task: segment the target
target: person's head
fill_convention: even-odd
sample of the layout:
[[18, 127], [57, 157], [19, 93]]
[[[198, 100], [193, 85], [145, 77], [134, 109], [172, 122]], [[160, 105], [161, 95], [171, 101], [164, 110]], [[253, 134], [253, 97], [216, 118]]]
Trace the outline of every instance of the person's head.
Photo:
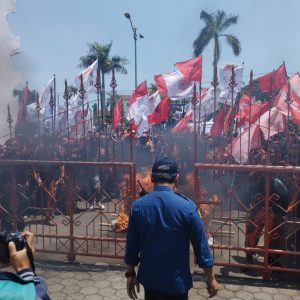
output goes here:
[[177, 164], [174, 158], [164, 156], [166, 157], [161, 157], [155, 160], [153, 164], [152, 169], [151, 179], [153, 183], [158, 185], [161, 184], [174, 184], [176, 185], [178, 181], [178, 169]]

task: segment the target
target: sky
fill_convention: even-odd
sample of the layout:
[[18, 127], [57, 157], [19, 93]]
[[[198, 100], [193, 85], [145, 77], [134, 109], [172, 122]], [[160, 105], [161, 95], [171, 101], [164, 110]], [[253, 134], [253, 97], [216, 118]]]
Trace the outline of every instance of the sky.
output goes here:
[[[65, 78], [71, 84], [76, 76], [82, 69], [78, 67], [79, 57], [87, 53], [87, 43], [96, 42], [103, 44], [113, 42], [111, 54], [126, 57], [130, 62], [126, 67], [128, 71], [127, 75], [116, 74], [117, 92], [121, 94], [130, 94], [134, 88], [134, 40], [129, 20], [124, 17], [124, 12], [129, 12], [134, 23], [144, 38], [137, 41], [137, 54], [138, 84], [147, 79], [148, 85], [154, 82], [153, 75], [175, 71], [174, 63], [193, 57], [193, 42], [204, 25], [200, 17], [201, 10], [212, 11], [223, 10], [228, 14], [235, 14], [239, 16], [238, 24], [229, 28], [227, 32], [237, 36], [241, 42], [242, 50], [241, 55], [236, 58], [225, 40], [221, 40], [222, 50], [220, 63], [245, 64], [243, 82], [248, 83], [251, 68], [255, 77], [274, 70], [285, 60], [288, 75], [297, 72], [300, 68], [299, 52], [300, 46], [300, 37], [299, 22], [300, 0], [175, 0], [39, 0], [16, 0], [15, 13], [8, 15], [8, 25], [12, 33], [19, 38], [21, 54], [14, 56], [14, 67], [23, 74], [18, 86], [25, 86], [25, 81], [29, 81], [29, 88], [40, 91], [55, 73], [57, 82], [57, 91], [62, 92]], [[212, 79], [212, 69], [213, 49], [211, 43], [203, 53], [203, 86], [209, 86]], [[108, 90], [111, 76], [106, 76], [106, 85]]]

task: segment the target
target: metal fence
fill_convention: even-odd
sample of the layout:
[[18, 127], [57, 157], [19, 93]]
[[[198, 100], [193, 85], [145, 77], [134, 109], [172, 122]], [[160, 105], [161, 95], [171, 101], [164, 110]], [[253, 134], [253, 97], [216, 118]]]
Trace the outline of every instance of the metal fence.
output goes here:
[[216, 264], [222, 267], [223, 273], [233, 268], [245, 271], [254, 269], [258, 270], [264, 279], [270, 279], [272, 271], [291, 272], [300, 272], [300, 202], [299, 198], [300, 184], [300, 167], [284, 166], [207, 164], [195, 163], [195, 200], [201, 210]]
[[20, 230], [27, 229], [35, 233], [35, 247], [37, 252], [57, 254], [65, 254], [70, 262], [74, 262], [77, 255], [120, 258], [124, 255], [125, 240], [122, 225], [122, 218], [126, 218], [129, 208], [136, 195], [136, 171], [134, 163], [106, 162], [101, 163], [85, 162], [45, 161], [0, 161], [1, 190], [0, 195], [0, 229], [13, 230]]

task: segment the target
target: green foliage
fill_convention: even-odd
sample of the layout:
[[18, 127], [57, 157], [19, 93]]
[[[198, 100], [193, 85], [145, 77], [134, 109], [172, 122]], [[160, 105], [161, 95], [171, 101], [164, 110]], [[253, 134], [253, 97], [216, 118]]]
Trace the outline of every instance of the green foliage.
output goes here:
[[96, 42], [90, 43], [87, 44], [88, 48], [87, 54], [79, 58], [80, 62], [79, 67], [83, 67], [85, 68], [92, 64], [97, 58], [99, 67], [103, 74], [107, 74], [111, 71], [114, 66], [116, 72], [119, 72], [123, 74], [127, 74], [127, 70], [125, 67], [126, 64], [128, 64], [128, 60], [125, 58], [117, 55], [110, 58], [110, 53], [112, 45], [112, 41], [108, 44], [103, 45]]
[[215, 13], [209, 12], [202, 10], [200, 15], [200, 19], [204, 21], [205, 26], [200, 32], [198, 36], [195, 40], [193, 44], [194, 51], [194, 55], [197, 56], [201, 54], [211, 40], [214, 40], [214, 57], [213, 64], [217, 64], [219, 60], [221, 52], [220, 37], [224, 37], [236, 56], [240, 54], [241, 50], [241, 46], [239, 40], [235, 36], [230, 34], [226, 34], [225, 31], [231, 26], [237, 23], [238, 19], [238, 15], [228, 15], [228, 17], [224, 11], [219, 10]]

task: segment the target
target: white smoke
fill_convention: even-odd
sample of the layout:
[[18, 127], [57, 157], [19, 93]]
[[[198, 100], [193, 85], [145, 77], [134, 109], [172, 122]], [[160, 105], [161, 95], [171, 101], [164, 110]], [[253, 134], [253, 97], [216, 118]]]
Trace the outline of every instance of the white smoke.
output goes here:
[[0, 101], [1, 105], [0, 114], [0, 138], [5, 135], [9, 133], [9, 127], [7, 121], [7, 104], [11, 105], [10, 106], [11, 112], [14, 120], [12, 124], [14, 126], [16, 122], [17, 113], [18, 109], [18, 103], [13, 96], [13, 89], [17, 87], [21, 80], [21, 76], [19, 72], [14, 68], [12, 59], [15, 53], [16, 54], [20, 46], [19, 38], [15, 37], [9, 28], [7, 19], [9, 14], [13, 13], [15, 10], [15, 0], [0, 0], [0, 69]]

